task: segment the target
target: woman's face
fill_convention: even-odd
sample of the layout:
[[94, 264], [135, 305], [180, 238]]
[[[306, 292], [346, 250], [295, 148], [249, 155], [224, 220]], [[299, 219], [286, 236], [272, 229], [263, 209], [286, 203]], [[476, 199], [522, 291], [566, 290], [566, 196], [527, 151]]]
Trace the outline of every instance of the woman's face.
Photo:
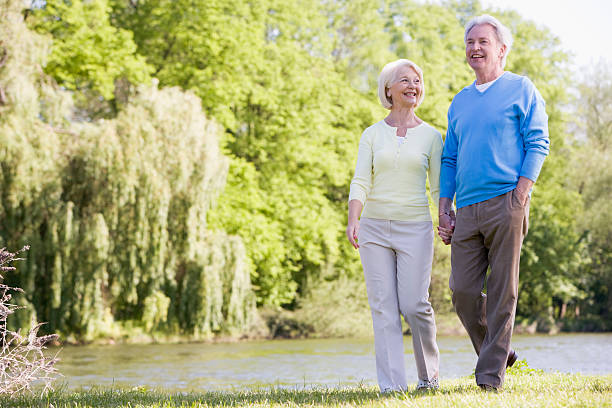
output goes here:
[[391, 97], [393, 108], [402, 107], [416, 107], [418, 101], [422, 93], [422, 84], [416, 71], [412, 67], [406, 66], [402, 66], [398, 70], [393, 81], [387, 91], [387, 94]]

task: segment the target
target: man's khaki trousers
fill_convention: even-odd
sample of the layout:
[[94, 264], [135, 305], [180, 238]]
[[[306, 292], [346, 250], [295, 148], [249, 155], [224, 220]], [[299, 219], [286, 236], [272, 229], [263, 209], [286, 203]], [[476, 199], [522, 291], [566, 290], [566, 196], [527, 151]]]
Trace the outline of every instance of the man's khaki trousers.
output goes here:
[[[479, 356], [475, 371], [476, 381], [479, 385], [487, 384], [499, 388], [503, 384], [516, 310], [518, 291], [520, 250], [528, 228], [529, 200], [523, 206], [513, 190], [502, 195], [458, 209], [455, 230], [453, 234], [451, 246], [451, 268], [450, 285], [454, 307], [471, 340], [476, 352]], [[490, 266], [490, 272], [487, 278], [487, 271]], [[486, 296], [483, 292], [486, 283]]]

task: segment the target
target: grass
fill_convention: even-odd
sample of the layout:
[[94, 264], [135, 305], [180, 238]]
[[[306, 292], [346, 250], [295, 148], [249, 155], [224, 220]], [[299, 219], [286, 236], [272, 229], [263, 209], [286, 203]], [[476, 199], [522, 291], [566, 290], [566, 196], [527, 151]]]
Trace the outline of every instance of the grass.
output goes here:
[[108, 407], [193, 408], [219, 406], [226, 407], [377, 407], [385, 408], [396, 407], [542, 407], [550, 408], [563, 407], [612, 407], [612, 375], [598, 376], [587, 376], [575, 374], [546, 374], [521, 365], [507, 374], [504, 389], [498, 393], [486, 393], [476, 387], [473, 377], [442, 381], [439, 390], [426, 392], [416, 391], [413, 385], [407, 392], [381, 395], [376, 387], [320, 388], [303, 388], [289, 389], [272, 386], [266, 388], [211, 392], [174, 393], [137, 387], [130, 389], [95, 389], [77, 392], [55, 391], [43, 396], [0, 397], [0, 407], [12, 408], [27, 407], [65, 408]]

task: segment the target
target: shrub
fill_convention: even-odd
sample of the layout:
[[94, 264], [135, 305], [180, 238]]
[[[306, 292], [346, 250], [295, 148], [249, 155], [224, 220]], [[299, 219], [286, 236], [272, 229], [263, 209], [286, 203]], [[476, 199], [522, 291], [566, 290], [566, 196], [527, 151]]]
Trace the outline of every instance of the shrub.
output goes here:
[[[44, 385], [43, 393], [52, 388], [51, 384], [57, 375], [57, 370], [54, 366], [58, 360], [57, 355], [53, 357], [46, 357], [43, 352], [47, 343], [58, 340], [58, 336], [54, 334], [42, 336], [38, 336], [37, 333], [42, 324], [33, 322], [26, 338], [18, 332], [7, 330], [7, 319], [19, 306], [10, 303], [12, 296], [11, 292], [16, 293], [23, 293], [22, 289], [8, 286], [0, 282], [0, 394], [7, 394], [12, 395], [24, 391], [31, 391], [31, 386], [36, 382], [40, 382]], [[9, 264], [13, 261], [22, 259], [16, 256], [30, 248], [26, 246], [16, 253], [11, 253], [4, 248], [0, 249], [0, 272], [16, 270]], [[0, 279], [4, 279], [1, 274]]]

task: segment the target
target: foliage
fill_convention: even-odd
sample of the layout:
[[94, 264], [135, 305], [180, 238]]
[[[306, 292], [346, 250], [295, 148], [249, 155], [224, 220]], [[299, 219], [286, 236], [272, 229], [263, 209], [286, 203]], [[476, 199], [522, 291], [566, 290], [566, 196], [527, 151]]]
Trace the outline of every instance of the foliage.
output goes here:
[[378, 75], [382, 66], [394, 59], [395, 55], [389, 46], [380, 46], [390, 44], [392, 40], [389, 30], [385, 29], [387, 21], [383, 8], [381, 14], [381, 2], [374, 0], [335, 0], [337, 1], [321, 2], [322, 13], [326, 16], [330, 42], [329, 47], [326, 51], [333, 62], [336, 70], [343, 73], [347, 79], [347, 84], [369, 95], [371, 90], [375, 88]]
[[299, 308], [295, 313], [297, 320], [308, 325], [311, 329], [313, 337], [331, 337], [335, 338], [346, 337], [369, 337], [373, 335], [371, 316], [364, 281], [352, 278], [345, 275], [333, 280], [325, 280], [312, 285], [308, 293], [301, 297], [299, 304]]
[[[399, 57], [414, 59], [425, 71], [426, 99], [416, 113], [444, 133], [447, 107], [455, 94], [474, 79], [464, 59], [463, 24], [472, 16], [487, 11], [475, 0], [424, 3], [414, 0], [282, 0], [115, 0], [34, 2], [25, 20], [39, 35], [25, 28], [18, 0], [2, 0], [1, 48], [6, 50], [6, 65], [0, 68], [0, 116], [1, 166], [0, 237], [12, 245], [33, 244], [32, 256], [16, 279], [28, 292], [36, 314], [49, 321], [51, 329], [73, 334], [74, 339], [121, 335], [122, 327], [138, 326], [150, 333], [180, 332], [203, 338], [220, 332], [245, 333], [254, 319], [254, 305], [295, 311], [301, 320], [322, 296], [328, 310], [307, 327], [325, 327], [338, 334], [345, 316], [362, 314], [363, 284], [359, 258], [344, 236], [347, 197], [361, 131], [387, 113], [376, 101], [375, 79], [383, 64]], [[606, 229], [585, 221], [600, 216], [591, 204], [608, 185], [606, 176], [580, 189], [567, 166], [580, 148], [568, 141], [568, 59], [555, 36], [512, 11], [488, 10], [510, 26], [516, 38], [506, 69], [530, 77], [546, 99], [552, 149], [532, 195], [530, 231], [525, 241], [522, 259], [518, 318], [542, 321], [541, 329], [549, 327], [559, 303], [585, 306], [594, 314], [609, 310]], [[436, 242], [430, 299], [437, 311], [450, 312], [448, 248]], [[358, 298], [356, 310], [338, 308], [343, 298]]]
[[387, 19], [387, 30], [391, 33], [392, 39], [390, 46], [398, 57], [408, 58], [416, 62], [424, 71], [425, 87], [425, 99], [422, 106], [418, 107], [417, 114], [441, 131], [445, 131], [447, 124], [447, 109], [456, 93], [474, 80], [473, 73], [465, 62], [465, 50], [463, 42], [463, 26], [457, 18], [457, 11], [451, 7], [439, 5], [433, 3], [425, 4], [415, 1], [396, 0], [390, 1]]
[[517, 360], [512, 367], [507, 368], [506, 373], [508, 375], [525, 375], [538, 376], [544, 374], [544, 371], [541, 369], [531, 368], [525, 359]]
[[[58, 361], [57, 357], [48, 357], [44, 355], [45, 344], [55, 341], [60, 337], [54, 334], [39, 337], [37, 333], [42, 324], [33, 322], [26, 338], [18, 332], [7, 330], [7, 318], [13, 314], [18, 307], [11, 303], [12, 296], [11, 292], [24, 292], [19, 288], [12, 288], [0, 282], [0, 395], [16, 395], [25, 391], [32, 391], [32, 387], [35, 382], [43, 383], [43, 393], [52, 390], [51, 383], [56, 378], [57, 370], [53, 365]], [[14, 271], [16, 267], [8, 266], [14, 261], [23, 259], [15, 256], [29, 249], [27, 245], [16, 253], [11, 253], [4, 248], [0, 249], [0, 272]], [[0, 274], [0, 281], [4, 278]]]
[[[3, 146], [0, 185], [0, 237], [4, 246], [32, 243], [29, 259], [10, 280], [24, 288], [36, 314], [49, 322], [49, 330], [58, 331], [71, 341], [87, 341], [102, 337], [122, 337], [122, 327], [135, 323], [150, 331], [157, 330], [205, 339], [216, 333], [241, 334], [247, 332], [255, 311], [244, 246], [239, 238], [206, 229], [206, 213], [225, 182], [228, 160], [219, 152], [219, 126], [204, 116], [198, 97], [175, 88], [157, 89], [155, 85], [138, 87], [132, 94], [130, 100], [113, 119], [78, 123], [71, 115], [70, 95], [55, 86], [37, 67], [40, 48], [37, 43], [45, 44], [44, 40], [24, 27], [17, 1], [2, 4], [3, 20], [14, 24], [2, 24], [1, 40], [8, 49], [7, 64], [0, 73], [0, 87], [7, 87], [8, 103], [1, 107], [0, 140]], [[19, 52], [24, 46], [32, 46], [31, 54]]]
[[545, 407], [610, 407], [610, 393], [612, 389], [612, 376], [584, 376], [576, 374], [553, 374], [521, 375], [507, 375], [504, 391], [499, 393], [484, 393], [477, 388], [473, 379], [465, 378], [441, 381], [440, 388], [437, 392], [421, 392], [411, 388], [405, 393], [380, 394], [378, 388], [366, 386], [325, 388], [308, 384], [292, 389], [271, 385], [259, 388], [243, 390], [177, 393], [160, 390], [150, 390], [145, 387], [135, 387], [131, 389], [108, 389], [96, 388], [87, 391], [69, 392], [65, 391], [52, 393], [45, 397], [24, 396], [16, 398], [0, 397], [0, 404], [5, 403], [15, 408], [28, 407], [47, 407], [51, 405], [57, 408], [122, 407], [135, 406], [157, 408], [225, 406], [232, 407], [236, 406], [253, 407], [265, 406], [278, 407], [309, 407], [313, 406], [330, 407], [342, 406], [363, 407], [470, 407], [480, 406], [497, 407], [519, 406], [528, 408]]
[[[581, 308], [588, 322], [584, 327], [589, 327], [599, 330], [609, 330], [612, 325], [612, 294], [609, 290], [612, 286], [612, 229], [603, 210], [612, 197], [612, 71], [603, 61], [595, 66], [585, 70], [584, 77], [579, 87], [578, 106], [579, 121], [574, 140], [575, 148], [570, 167], [575, 170], [569, 179], [570, 186], [578, 192], [584, 205], [584, 210], [576, 213], [579, 230], [587, 243], [589, 256], [588, 261], [579, 271], [581, 278], [578, 283], [586, 295], [574, 301], [575, 307]], [[581, 318], [579, 312], [575, 318]], [[600, 321], [594, 324], [593, 320]]]
[[146, 64], [143, 56], [136, 54], [136, 48], [130, 31], [116, 28], [110, 24], [108, 0], [92, 0], [88, 1], [78, 0], [67, 1], [63, 0], [46, 0], [43, 8], [35, 13], [31, 25], [38, 32], [50, 35], [52, 42], [51, 51], [45, 62], [44, 68], [46, 73], [54, 77], [58, 84], [67, 89], [79, 92], [74, 95], [93, 93], [92, 98], [100, 96], [107, 100], [113, 99], [115, 94], [115, 83], [124, 79], [132, 83], [142, 83], [149, 78], [151, 68]]
[[[204, 109], [221, 121], [228, 133], [226, 147], [233, 157], [227, 186], [219, 201], [219, 206], [208, 215], [212, 227], [242, 236], [253, 265], [251, 273], [260, 304], [282, 305], [293, 304], [298, 289], [304, 293], [309, 279], [314, 279], [330, 266], [345, 270], [342, 260], [348, 248], [339, 227], [344, 221], [346, 188], [351, 172], [355, 135], [372, 122], [374, 105], [348, 86], [329, 58], [320, 57], [329, 48], [324, 40], [326, 28], [320, 5], [314, 2], [303, 8], [311, 18], [306, 20], [298, 11], [298, 2], [201, 2], [201, 7], [192, 7], [187, 18], [171, 18], [173, 11], [182, 7], [177, 1], [171, 4], [160, 1], [143, 3], [115, 2], [115, 19], [124, 27], [133, 31], [140, 50], [156, 68], [162, 85], [176, 85], [193, 89], [201, 97]], [[159, 48], [161, 41], [169, 46]]]

